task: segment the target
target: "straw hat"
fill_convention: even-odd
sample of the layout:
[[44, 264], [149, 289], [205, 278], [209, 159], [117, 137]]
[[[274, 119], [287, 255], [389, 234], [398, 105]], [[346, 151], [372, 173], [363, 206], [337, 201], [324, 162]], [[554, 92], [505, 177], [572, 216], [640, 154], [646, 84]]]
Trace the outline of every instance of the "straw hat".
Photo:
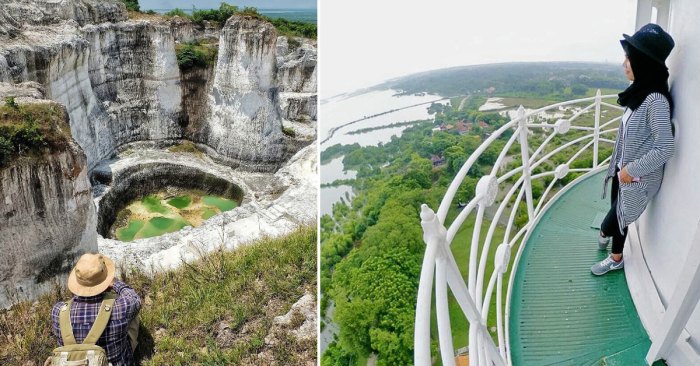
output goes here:
[[113, 261], [107, 257], [100, 254], [92, 254], [88, 253], [81, 256], [68, 278], [68, 287], [71, 292], [76, 295], [85, 297], [98, 295], [106, 290], [111, 284], [114, 278], [115, 272], [115, 266]]

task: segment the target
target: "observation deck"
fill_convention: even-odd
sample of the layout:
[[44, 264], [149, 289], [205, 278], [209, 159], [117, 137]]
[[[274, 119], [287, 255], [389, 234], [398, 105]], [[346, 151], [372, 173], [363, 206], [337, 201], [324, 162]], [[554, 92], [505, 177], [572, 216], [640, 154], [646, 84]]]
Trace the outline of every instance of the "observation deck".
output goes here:
[[[609, 197], [601, 199], [602, 186], [623, 110], [611, 101], [616, 95], [602, 95], [599, 89], [596, 96], [558, 103], [527, 112], [522, 105], [510, 121], [484, 137], [484, 141], [469, 157], [455, 176], [437, 210], [421, 205], [421, 221], [426, 245], [417, 297], [414, 339], [414, 361], [417, 366], [431, 366], [431, 328], [437, 329], [441, 361], [444, 366], [455, 366], [455, 345], [466, 341], [458, 336], [453, 338], [452, 322], [463, 328], [460, 317], [468, 320], [468, 348], [470, 365], [664, 365], [663, 358], [671, 355], [680, 364], [689, 364], [690, 337], [685, 330], [692, 311], [700, 301], [700, 277], [700, 246], [696, 247], [682, 266], [681, 276], [672, 298], [663, 305], [652, 285], [646, 285], [647, 293], [630, 292], [629, 288], [640, 288], [638, 281], [651, 282], [643, 251], [639, 248], [638, 227], [632, 223], [625, 251], [625, 269], [597, 277], [590, 272], [590, 267], [608, 255], [597, 247], [598, 228], [609, 208]], [[498, 157], [490, 170], [479, 178], [473, 197], [467, 204], [454, 201], [458, 190], [482, 154], [493, 146], [498, 146]], [[634, 300], [649, 301], [660, 320], [648, 324], [636, 308]], [[693, 242], [700, 242], [700, 225]], [[671, 352], [680, 345], [681, 352]]]
[[651, 342], [640, 320], [629, 292], [624, 271], [614, 271], [602, 276], [595, 276], [589, 271], [592, 264], [605, 258], [608, 253], [598, 250], [596, 237], [600, 222], [610, 207], [609, 198], [600, 199], [605, 170], [589, 175], [569, 185], [535, 224], [521, 254], [519, 265], [515, 273], [514, 282], [521, 285], [513, 287], [510, 317], [510, 352], [513, 365], [644, 365]]
[[[601, 199], [603, 178], [609, 161], [623, 110], [611, 100], [617, 95], [602, 95], [599, 89], [595, 96], [558, 103], [528, 111], [521, 105], [510, 121], [484, 137], [484, 141], [469, 157], [454, 178], [436, 212], [426, 205], [421, 208], [421, 220], [426, 246], [417, 298], [414, 343], [416, 366], [431, 365], [431, 327], [437, 328], [442, 365], [455, 365], [455, 344], [465, 340], [453, 339], [452, 320], [465, 316], [469, 323], [468, 348], [471, 365], [615, 365], [650, 364], [668, 349], [669, 340], [677, 339], [682, 318], [675, 319], [656, 344], [652, 343], [638, 315], [623, 270], [597, 277], [591, 274], [590, 266], [608, 255], [597, 248], [598, 227], [609, 207], [609, 198]], [[453, 201], [458, 190], [480, 156], [494, 145], [501, 150], [489, 173], [480, 177], [473, 197], [466, 205]], [[633, 267], [643, 258], [625, 248], [625, 260]], [[471, 239], [465, 239], [463, 225], [471, 228]], [[466, 275], [462, 275], [458, 264], [468, 264]]]

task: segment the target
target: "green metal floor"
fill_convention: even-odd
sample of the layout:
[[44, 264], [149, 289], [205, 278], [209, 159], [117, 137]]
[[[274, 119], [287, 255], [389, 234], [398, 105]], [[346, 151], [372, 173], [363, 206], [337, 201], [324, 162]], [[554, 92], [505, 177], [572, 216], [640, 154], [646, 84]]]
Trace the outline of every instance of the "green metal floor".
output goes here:
[[598, 230], [592, 227], [600, 222], [609, 208], [609, 195], [604, 201], [601, 197], [604, 171], [579, 182], [556, 201], [544, 215], [533, 231], [523, 251], [516, 274], [511, 301], [510, 332], [511, 357], [515, 366], [526, 365], [646, 365], [644, 358], [650, 346], [650, 341], [641, 323], [630, 295], [623, 271], [615, 271], [600, 277], [591, 274], [590, 267], [594, 262], [604, 259], [607, 254], [598, 250], [596, 237]]

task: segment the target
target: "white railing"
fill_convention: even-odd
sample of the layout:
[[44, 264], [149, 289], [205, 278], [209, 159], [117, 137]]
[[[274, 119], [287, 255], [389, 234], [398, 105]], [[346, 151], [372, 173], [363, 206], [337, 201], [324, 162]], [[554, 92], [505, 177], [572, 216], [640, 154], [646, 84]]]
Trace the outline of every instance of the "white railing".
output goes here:
[[[507, 324], [509, 298], [515, 271], [511, 271], [505, 308], [503, 300], [503, 276], [511, 267], [510, 252], [527, 234], [544, 210], [544, 204], [557, 181], [571, 172], [587, 172], [604, 166], [610, 157], [599, 163], [598, 158], [599, 142], [613, 143], [617, 126], [610, 127], [621, 118], [621, 114], [601, 124], [601, 106], [622, 110], [619, 106], [603, 101], [618, 95], [601, 96], [599, 89], [596, 96], [554, 104], [527, 113], [521, 105], [517, 117], [493, 132], [471, 155], [461, 168], [450, 185], [436, 213], [424, 204], [420, 210], [425, 242], [427, 246], [423, 262], [417, 299], [414, 341], [414, 361], [417, 366], [431, 365], [430, 337], [432, 293], [434, 284], [438, 333], [442, 365], [455, 366], [455, 358], [448, 303], [449, 288], [470, 324], [468, 349], [470, 365], [510, 365]], [[476, 186], [475, 195], [446, 229], [444, 222], [457, 191], [471, 167], [488, 147], [507, 131], [516, 129], [495, 161], [490, 174], [481, 177]], [[461, 226], [476, 207], [476, 216], [471, 241], [467, 280], [462, 277], [451, 250], [451, 244]], [[554, 123], [533, 123], [531, 119], [543, 112], [584, 103], [588, 104], [567, 119], [559, 119]], [[510, 209], [503, 239], [497, 248], [494, 257], [494, 268], [491, 274], [486, 274], [486, 266], [495, 232], [502, 215]], [[583, 144], [568, 160], [551, 171], [535, 174], [532, 172], [558, 153], [567, 152], [569, 147]], [[520, 143], [520, 166], [500, 174], [502, 166], [516, 140]], [[479, 253], [481, 230], [486, 208], [500, 201]], [[546, 153], [546, 149], [557, 135], [565, 135], [571, 131], [584, 131], [589, 133], [576, 137]], [[497, 345], [493, 340], [487, 328], [489, 309], [495, 291]], [[535, 129], [552, 130], [532, 154], [528, 139]], [[569, 167], [581, 154], [593, 147], [593, 159], [590, 167], [574, 169]], [[536, 206], [532, 195], [532, 181], [554, 177], [541, 195]], [[517, 213], [524, 196], [528, 220], [511, 238]], [[594, 126], [576, 125], [572, 122], [594, 109]], [[499, 187], [509, 188], [506, 194], [498, 199]], [[514, 183], [509, 179], [521, 174]], [[508, 206], [517, 191], [514, 203]], [[610, 135], [612, 139], [600, 137]]]

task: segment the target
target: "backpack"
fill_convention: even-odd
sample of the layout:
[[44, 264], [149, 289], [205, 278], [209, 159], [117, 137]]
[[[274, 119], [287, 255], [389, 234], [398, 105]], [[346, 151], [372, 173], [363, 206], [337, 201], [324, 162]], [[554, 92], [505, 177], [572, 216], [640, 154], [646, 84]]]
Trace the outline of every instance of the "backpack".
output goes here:
[[56, 348], [53, 350], [49, 365], [54, 366], [109, 366], [110, 364], [105, 350], [96, 344], [107, 326], [111, 315], [111, 311], [116, 297], [114, 293], [107, 292], [102, 302], [97, 316], [88, 334], [82, 344], [77, 344], [74, 336], [70, 319], [70, 309], [72, 304], [72, 300], [68, 301], [66, 305], [61, 308], [59, 316], [59, 323], [64, 346]]

